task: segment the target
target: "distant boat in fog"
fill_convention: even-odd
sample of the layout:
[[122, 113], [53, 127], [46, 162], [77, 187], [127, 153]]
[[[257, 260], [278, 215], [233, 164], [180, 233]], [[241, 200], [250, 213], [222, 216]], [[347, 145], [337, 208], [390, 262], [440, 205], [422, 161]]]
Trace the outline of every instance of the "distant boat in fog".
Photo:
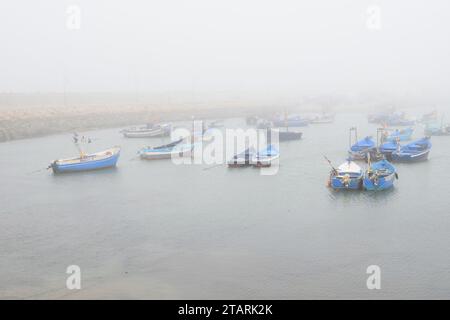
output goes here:
[[311, 124], [325, 124], [332, 123], [334, 122], [335, 114], [333, 113], [322, 113], [313, 117], [310, 121]]
[[228, 167], [239, 167], [250, 166], [252, 163], [252, 159], [255, 153], [256, 153], [254, 148], [251, 147], [233, 156], [227, 163]]
[[123, 135], [128, 138], [136, 138], [159, 137], [166, 136], [170, 135], [171, 129], [171, 124], [162, 124], [158, 125], [150, 125], [126, 129], [122, 131]]
[[252, 162], [253, 166], [260, 167], [269, 167], [271, 166], [273, 161], [277, 160], [279, 157], [279, 152], [273, 145], [269, 145], [266, 147], [254, 154], [252, 158]]
[[169, 159], [175, 156], [183, 157], [186, 156], [190, 156], [193, 149], [195, 145], [188, 143], [181, 143], [186, 139], [182, 138], [182, 139], [177, 140], [168, 144], [155, 147], [147, 147], [143, 148], [138, 152], [141, 159], [153, 160], [160, 159]]

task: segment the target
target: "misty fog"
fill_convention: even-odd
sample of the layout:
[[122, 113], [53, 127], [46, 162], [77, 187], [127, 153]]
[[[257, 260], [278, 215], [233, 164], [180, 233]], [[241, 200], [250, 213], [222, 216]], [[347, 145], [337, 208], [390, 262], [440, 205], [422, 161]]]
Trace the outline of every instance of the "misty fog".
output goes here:
[[[34, 2], [19, 0], [0, 4], [0, 35], [3, 43], [0, 58], [0, 92], [131, 92], [172, 94], [181, 93], [211, 94], [215, 93], [265, 95], [275, 94], [296, 97], [310, 94], [355, 95], [361, 94], [374, 95], [381, 93], [399, 97], [417, 97], [427, 101], [449, 101], [449, 94], [447, 88], [450, 78], [449, 54], [450, 4], [446, 0], [350, 1], [319, 0], [315, 1], [277, 1], [257, 0], [237, 1], [183, 0], [153, 1], [84, 0], [72, 1], [43, 0]], [[72, 5], [80, 10], [78, 29], [68, 26]], [[370, 28], [371, 19], [377, 19], [375, 28]]]

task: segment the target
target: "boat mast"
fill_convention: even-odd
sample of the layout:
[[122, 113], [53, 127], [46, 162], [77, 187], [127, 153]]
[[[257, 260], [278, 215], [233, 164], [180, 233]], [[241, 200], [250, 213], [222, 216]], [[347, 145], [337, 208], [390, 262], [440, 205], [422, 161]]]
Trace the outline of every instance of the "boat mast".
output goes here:
[[288, 125], [287, 116], [287, 112], [285, 108], [284, 113], [284, 119], [286, 130], [287, 132], [288, 130]]

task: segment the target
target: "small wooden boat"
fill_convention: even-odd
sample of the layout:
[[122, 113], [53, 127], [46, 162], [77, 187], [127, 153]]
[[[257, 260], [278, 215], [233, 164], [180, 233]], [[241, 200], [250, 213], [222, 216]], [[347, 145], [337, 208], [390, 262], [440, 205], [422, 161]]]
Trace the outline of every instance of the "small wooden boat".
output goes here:
[[349, 158], [346, 163], [341, 164], [336, 170], [333, 166], [330, 174], [328, 183], [330, 187], [336, 190], [344, 189], [349, 190], [359, 190], [362, 186], [363, 172], [360, 166], [359, 166]]
[[272, 145], [268, 145], [268, 146], [254, 154], [251, 161], [252, 161], [253, 166], [258, 167], [270, 167], [272, 163], [273, 162], [278, 159], [279, 159], [279, 151]]
[[[376, 144], [373, 140], [372, 137], [368, 136], [363, 139], [358, 141], [357, 136], [357, 131], [356, 127], [352, 127], [351, 129], [350, 127], [349, 138], [350, 149], [348, 151], [350, 159], [355, 160], [364, 160], [367, 158], [367, 154], [376, 148]], [[352, 144], [352, 132], [354, 132], [354, 139], [357, 143]]]
[[408, 118], [404, 112], [396, 112], [391, 114], [385, 122], [386, 125], [391, 126], [411, 126], [415, 125], [416, 121], [415, 119], [409, 118]]
[[424, 161], [428, 159], [428, 156], [432, 146], [431, 142], [429, 137], [424, 137], [424, 138], [414, 141], [408, 144], [401, 147], [395, 151], [391, 154], [392, 161], [397, 162], [413, 162]]
[[335, 114], [331, 113], [324, 113], [317, 115], [311, 119], [310, 123], [313, 124], [324, 124], [333, 123], [335, 118]]
[[189, 143], [182, 144], [181, 142], [186, 139], [183, 138], [176, 141], [172, 142], [168, 144], [155, 147], [146, 147], [141, 149], [138, 153], [141, 159], [151, 160], [164, 159], [169, 159], [175, 156], [181, 157], [190, 156], [193, 149], [194, 145]]
[[252, 164], [252, 159], [255, 153], [255, 152], [254, 148], [248, 148], [242, 152], [233, 156], [227, 163], [228, 167], [241, 167], [248, 166]]
[[377, 190], [383, 190], [391, 188], [393, 186], [394, 180], [398, 178], [395, 167], [390, 163], [386, 160], [382, 160], [371, 164], [369, 159], [369, 166], [364, 175], [363, 182], [363, 188], [370, 191]]
[[116, 164], [120, 155], [120, 147], [115, 147], [102, 151], [90, 154], [85, 154], [81, 153], [79, 157], [64, 159], [55, 160], [50, 164], [49, 168], [53, 168], [52, 169], [54, 173], [60, 173], [75, 172], [102, 169], [108, 168], [116, 166]]
[[123, 135], [128, 138], [141, 138], [156, 137], [169, 136], [171, 131], [171, 124], [160, 124], [162, 125], [158, 125], [149, 127], [147, 126], [127, 129], [123, 131]]

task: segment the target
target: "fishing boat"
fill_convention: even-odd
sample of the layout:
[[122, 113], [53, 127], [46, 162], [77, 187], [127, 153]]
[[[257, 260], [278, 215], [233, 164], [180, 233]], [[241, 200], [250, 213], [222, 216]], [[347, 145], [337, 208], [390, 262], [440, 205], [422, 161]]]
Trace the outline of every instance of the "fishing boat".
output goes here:
[[423, 115], [420, 121], [421, 123], [426, 124], [431, 123], [437, 121], [438, 117], [438, 113], [437, 110], [434, 110], [431, 112]]
[[254, 154], [251, 161], [252, 161], [253, 166], [258, 167], [270, 167], [273, 161], [279, 159], [279, 151], [271, 144]]
[[189, 143], [180, 143], [186, 138], [182, 138], [168, 144], [155, 147], [146, 147], [141, 149], [138, 153], [141, 159], [151, 160], [162, 159], [169, 159], [175, 156], [182, 157], [186, 156], [190, 156], [193, 149], [194, 145]]
[[333, 167], [328, 159], [327, 160], [332, 167], [329, 178], [328, 185], [332, 188], [336, 190], [344, 189], [351, 190], [359, 190], [362, 186], [363, 172], [360, 166], [359, 166], [349, 158], [346, 162], [340, 165], [337, 169]]
[[278, 117], [274, 119], [273, 124], [274, 127], [281, 127], [285, 126], [292, 127], [301, 127], [308, 126], [309, 124], [309, 120], [301, 117], [302, 116], [296, 115], [292, 115], [287, 117], [287, 120], [282, 117]]
[[316, 115], [314, 118], [311, 119], [310, 123], [313, 124], [324, 124], [333, 123], [335, 118], [335, 114], [331, 113], [324, 113]]
[[412, 135], [414, 131], [414, 128], [410, 127], [409, 128], [401, 129], [402, 130], [396, 129], [389, 134], [390, 133], [386, 132], [390, 129], [384, 129], [385, 130], [385, 135], [383, 135], [382, 140], [383, 142], [400, 141], [406, 141], [411, 140]]
[[414, 141], [401, 147], [395, 151], [391, 154], [392, 161], [399, 162], [415, 162], [427, 160], [430, 151], [432, 146], [431, 142], [429, 137], [424, 137], [424, 138]]
[[431, 123], [427, 123], [425, 127], [425, 128], [424, 132], [426, 136], [449, 136], [450, 134], [450, 124], [443, 124]]
[[[357, 135], [357, 131], [356, 127], [352, 127], [351, 129], [350, 127], [349, 137], [349, 141], [350, 147], [348, 153], [349, 153], [349, 157], [353, 160], [364, 160], [367, 158], [367, 154], [371, 151], [376, 148], [376, 144], [370, 136], [367, 136], [363, 139], [358, 141]], [[354, 140], [357, 142], [353, 144], [352, 134], [354, 131]]]
[[399, 178], [394, 167], [391, 163], [386, 160], [382, 160], [371, 164], [369, 159], [369, 166], [364, 175], [363, 182], [363, 188], [370, 191], [377, 190], [384, 190], [393, 187], [394, 180]]
[[227, 163], [228, 167], [241, 167], [248, 166], [252, 164], [252, 159], [255, 153], [255, 152], [254, 148], [250, 147], [251, 148], [248, 148], [242, 152], [233, 156]]
[[90, 154], [85, 154], [81, 152], [80, 156], [71, 158], [63, 159], [56, 160], [51, 163], [49, 167], [53, 170], [54, 173], [60, 173], [75, 172], [102, 169], [108, 168], [116, 166], [116, 164], [120, 155], [120, 147], [114, 147], [109, 149], [102, 151]]
[[404, 112], [396, 112], [391, 114], [385, 122], [386, 125], [391, 126], [412, 126], [416, 123], [416, 119], [408, 118]]
[[127, 129], [122, 132], [124, 136], [124, 137], [131, 138], [139, 138], [158, 137], [169, 136], [171, 131], [171, 124], [162, 124], [158, 125], [152, 126], [147, 126], [132, 128]]
[[274, 129], [271, 129], [267, 130], [267, 142], [271, 144], [271, 138], [272, 134], [278, 134], [278, 139], [280, 142], [285, 141], [300, 140], [302, 137], [303, 132], [295, 131], [291, 131], [278, 129], [272, 130]]

